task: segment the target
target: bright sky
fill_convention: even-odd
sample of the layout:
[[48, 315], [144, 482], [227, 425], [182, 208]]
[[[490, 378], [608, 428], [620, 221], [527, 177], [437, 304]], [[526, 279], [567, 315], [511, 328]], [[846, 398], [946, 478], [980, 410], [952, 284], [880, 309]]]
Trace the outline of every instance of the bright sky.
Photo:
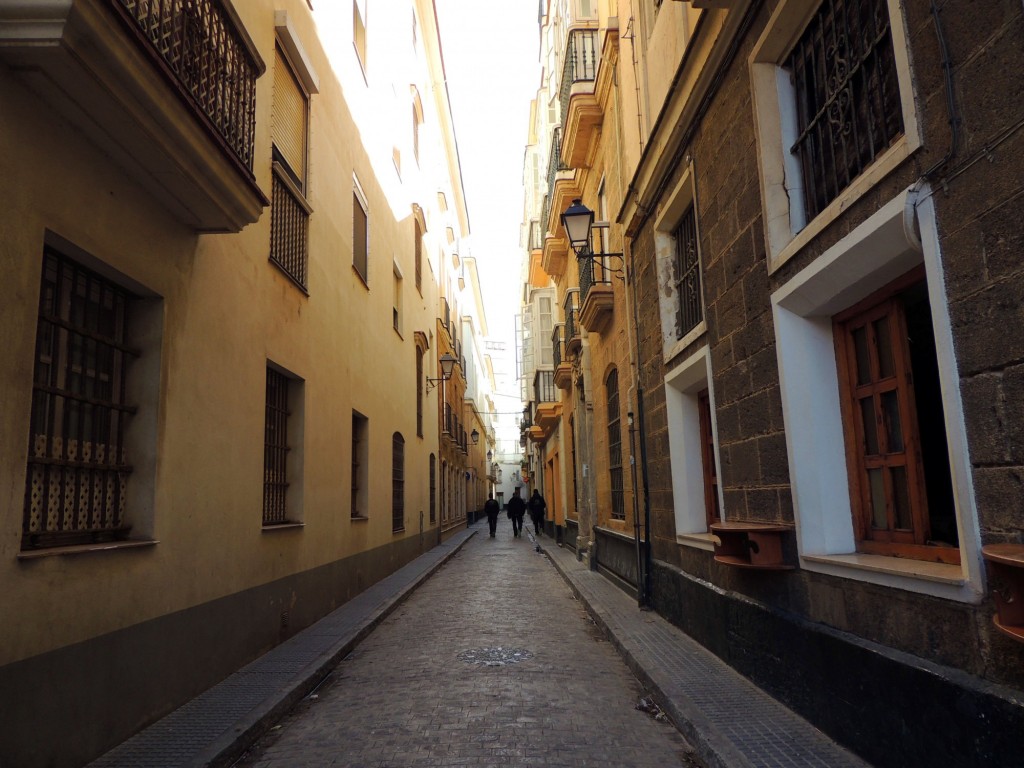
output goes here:
[[475, 0], [435, 0], [472, 236], [472, 255], [477, 259], [491, 338], [504, 341], [510, 351], [514, 349], [514, 316], [518, 313], [521, 291], [520, 275], [523, 252], [519, 244], [523, 207], [522, 173], [524, 149], [528, 137], [529, 105], [540, 84], [538, 6], [536, 2], [516, 0], [500, 5]]

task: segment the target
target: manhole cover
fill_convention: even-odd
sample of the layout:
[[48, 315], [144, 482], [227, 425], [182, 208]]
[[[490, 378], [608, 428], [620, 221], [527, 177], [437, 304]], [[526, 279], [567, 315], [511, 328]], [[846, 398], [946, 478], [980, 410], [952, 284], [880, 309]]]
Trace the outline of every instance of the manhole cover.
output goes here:
[[495, 648], [481, 648], [465, 650], [458, 654], [458, 659], [466, 663], [484, 666], [503, 666], [516, 663], [533, 658], [533, 653], [524, 649], [499, 647]]

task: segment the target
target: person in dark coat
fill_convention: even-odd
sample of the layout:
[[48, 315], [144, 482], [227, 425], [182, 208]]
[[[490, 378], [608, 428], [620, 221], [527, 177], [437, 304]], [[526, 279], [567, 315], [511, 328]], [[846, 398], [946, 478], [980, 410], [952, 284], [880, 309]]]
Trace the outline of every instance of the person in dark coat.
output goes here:
[[537, 537], [541, 534], [546, 514], [546, 502], [537, 489], [534, 489], [533, 493], [528, 503], [530, 514]]
[[520, 537], [526, 508], [526, 503], [520, 496], [520, 488], [516, 487], [513, 495], [506, 504], [507, 513], [513, 524], [514, 537]]
[[493, 498], [493, 494], [488, 494], [488, 499], [484, 505], [484, 510], [487, 516], [490, 534], [490, 537], [495, 537], [498, 516], [500, 511], [500, 504]]

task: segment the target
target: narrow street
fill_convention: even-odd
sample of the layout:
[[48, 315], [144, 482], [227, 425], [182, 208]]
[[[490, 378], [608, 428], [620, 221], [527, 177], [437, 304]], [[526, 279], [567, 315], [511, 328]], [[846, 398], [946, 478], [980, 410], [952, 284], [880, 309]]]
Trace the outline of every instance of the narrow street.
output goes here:
[[506, 765], [583, 766], [700, 766], [685, 740], [670, 723], [635, 707], [646, 694], [610, 644], [606, 642], [547, 558], [535, 551], [531, 537], [513, 538], [510, 521], [502, 514], [496, 539], [489, 538], [485, 521], [457, 555], [424, 584], [329, 675], [323, 684], [236, 763], [248, 767]]

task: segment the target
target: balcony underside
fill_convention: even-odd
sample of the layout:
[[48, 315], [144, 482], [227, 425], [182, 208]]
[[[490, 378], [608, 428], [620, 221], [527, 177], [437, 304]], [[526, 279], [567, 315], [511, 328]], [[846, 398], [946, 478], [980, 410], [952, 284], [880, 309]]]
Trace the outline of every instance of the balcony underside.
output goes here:
[[582, 168], [589, 167], [592, 154], [603, 118], [603, 112], [595, 95], [595, 82], [582, 82], [573, 85], [562, 138], [561, 156], [566, 165], [573, 168]]
[[572, 364], [565, 362], [559, 364], [554, 371], [554, 382], [556, 386], [563, 390], [567, 390], [571, 387], [572, 379]]
[[91, 140], [167, 208], [172, 215], [186, 225], [200, 232], [235, 232], [258, 220], [268, 202], [251, 172], [169, 69], [138, 31], [121, 19], [110, 0], [40, 0], [0, 7], [0, 57], [22, 76], [32, 90]]
[[588, 291], [580, 311], [580, 322], [588, 332], [600, 334], [606, 329], [612, 317], [614, 305], [614, 298], [612, 286], [608, 284], [593, 284]]
[[547, 431], [557, 425], [561, 417], [562, 411], [562, 402], [543, 402], [537, 404], [535, 417], [537, 421], [536, 425]]

